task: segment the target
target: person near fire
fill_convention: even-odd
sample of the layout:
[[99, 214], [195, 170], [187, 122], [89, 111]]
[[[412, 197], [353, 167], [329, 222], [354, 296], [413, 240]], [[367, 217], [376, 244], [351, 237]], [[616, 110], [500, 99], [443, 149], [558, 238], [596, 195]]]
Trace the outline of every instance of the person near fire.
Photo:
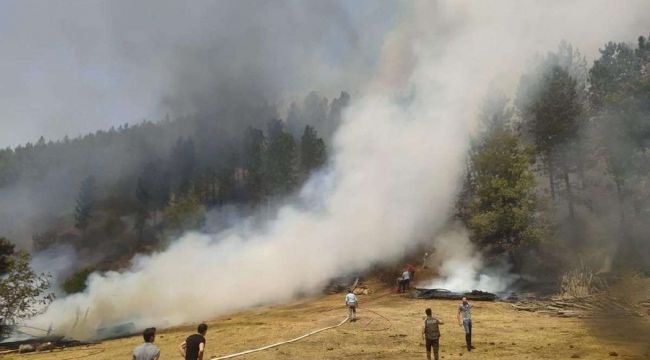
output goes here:
[[403, 293], [407, 292], [410, 288], [411, 272], [406, 269], [405, 268], [400, 279], [400, 292]]
[[406, 264], [405, 266], [405, 270], [409, 272], [409, 278], [412, 282], [414, 280], [416, 267], [414, 265], [410, 264]]
[[346, 305], [348, 309], [348, 317], [349, 321], [353, 322], [356, 321], [356, 310], [358, 305], [358, 301], [356, 296], [351, 289], [348, 289], [347, 296], [346, 294], [345, 301]]

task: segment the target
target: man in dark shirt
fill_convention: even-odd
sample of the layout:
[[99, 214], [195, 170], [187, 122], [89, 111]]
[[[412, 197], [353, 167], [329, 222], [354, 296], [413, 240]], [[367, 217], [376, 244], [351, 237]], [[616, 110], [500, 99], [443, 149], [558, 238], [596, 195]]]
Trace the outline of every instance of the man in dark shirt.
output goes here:
[[203, 360], [204, 351], [205, 347], [205, 335], [207, 331], [207, 325], [203, 323], [198, 326], [197, 333], [189, 336], [180, 346], [180, 352], [184, 359], [189, 360]]
[[422, 332], [422, 336], [425, 341], [425, 346], [428, 360], [431, 360], [431, 353], [433, 349], [433, 351], [435, 360], [439, 360], [439, 342], [440, 334], [439, 325], [445, 324], [442, 321], [432, 316], [432, 312], [430, 308], [427, 308], [425, 311], [426, 316]]

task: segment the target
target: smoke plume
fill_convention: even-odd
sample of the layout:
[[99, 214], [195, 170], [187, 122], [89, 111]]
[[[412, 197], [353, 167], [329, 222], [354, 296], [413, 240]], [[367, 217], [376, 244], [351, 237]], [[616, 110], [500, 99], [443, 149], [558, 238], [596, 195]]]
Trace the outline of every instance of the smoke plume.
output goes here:
[[426, 288], [438, 288], [461, 292], [478, 289], [479, 290], [498, 293], [507, 290], [516, 279], [516, 275], [509, 273], [509, 265], [504, 261], [500, 264], [493, 264], [487, 268], [481, 254], [470, 241], [467, 230], [457, 225], [434, 237], [434, 243], [435, 253], [428, 260], [428, 265], [436, 269], [440, 278], [417, 285]]
[[[352, 7], [344, 2], [271, 2], [252, 0], [221, 2], [198, 0], [188, 6], [185, 2], [164, 0], [124, 1], [95, 1], [82, 4], [70, 2], [52, 3], [7, 0], [0, 2], [0, 79], [0, 148], [37, 141], [41, 135], [47, 141], [61, 139], [138, 122], [142, 120], [179, 119], [178, 129], [170, 138], [160, 137], [150, 144], [116, 139], [97, 152], [72, 151], [43, 161], [58, 164], [35, 176], [24, 170], [15, 182], [0, 186], [0, 233], [25, 249], [31, 249], [33, 235], [53, 228], [52, 217], [72, 211], [81, 180], [90, 175], [111, 187], [140, 170], [144, 162], [167, 157], [177, 138], [203, 133], [192, 117], [201, 117], [203, 125], [219, 128], [217, 143], [226, 144], [240, 136], [248, 126], [264, 128], [289, 101], [314, 90], [332, 97], [344, 90], [357, 93], [371, 75], [377, 61], [382, 39], [392, 21], [395, 5], [376, 1], [360, 1]], [[149, 148], [146, 159], [131, 150], [131, 146]]]
[[[362, 270], [371, 264], [399, 257], [409, 250], [422, 236], [439, 230], [447, 222], [462, 174], [469, 135], [477, 109], [490, 81], [496, 78], [507, 82], [518, 78], [520, 68], [533, 52], [555, 47], [562, 38], [568, 37], [582, 48], [595, 49], [602, 40], [637, 31], [638, 16], [647, 14], [648, 6], [632, 2], [613, 20], [607, 20], [607, 34], [598, 19], [609, 18], [617, 4], [577, 1], [555, 4], [550, 10], [546, 4], [530, 2], [487, 3], [443, 2], [409, 3], [397, 26], [384, 40], [379, 68], [359, 99], [346, 111], [342, 124], [335, 135], [331, 162], [326, 170], [314, 176], [299, 195], [301, 206], [285, 205], [261, 231], [244, 221], [225, 232], [214, 234], [187, 233], [162, 253], [137, 258], [129, 271], [91, 275], [86, 292], [58, 300], [34, 323], [53, 324], [60, 332], [82, 337], [98, 325], [131, 321], [140, 326], [171, 325], [210, 318], [222, 313], [259, 304], [283, 301], [301, 293], [314, 293], [333, 276]], [[460, 279], [459, 287], [468, 288], [479, 274], [480, 261], [474, 266], [477, 276], [463, 277], [466, 267], [454, 265], [475, 261], [463, 237], [447, 236], [439, 238], [438, 247], [447, 250], [442, 267], [451, 279]], [[72, 314], [88, 310], [87, 322], [73, 328]], [[634, 26], [617, 27], [618, 22]]]

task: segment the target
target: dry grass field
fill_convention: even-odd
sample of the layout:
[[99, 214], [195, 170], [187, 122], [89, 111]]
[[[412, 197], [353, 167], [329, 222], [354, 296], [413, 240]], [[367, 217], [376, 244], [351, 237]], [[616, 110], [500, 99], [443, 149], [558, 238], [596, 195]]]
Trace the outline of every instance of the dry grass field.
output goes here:
[[[315, 335], [300, 341], [241, 357], [249, 359], [426, 359], [420, 333], [424, 309], [429, 306], [445, 323], [441, 328], [441, 356], [445, 359], [650, 359], [650, 322], [648, 318], [600, 319], [559, 318], [541, 314], [515, 311], [509, 303], [474, 302], [474, 344], [476, 349], [470, 353], [465, 350], [463, 330], [456, 322], [455, 313], [458, 301], [416, 300], [394, 294], [386, 289], [370, 295], [360, 295], [359, 320]], [[206, 359], [262, 346], [293, 338], [316, 329], [337, 324], [346, 316], [342, 294], [300, 300], [282, 305], [254, 309], [209, 321]], [[141, 342], [140, 336], [103, 342], [99, 344], [44, 353], [18, 354], [4, 355], [6, 360], [75, 359], [130, 359], [132, 349]], [[162, 359], [180, 359], [177, 349], [179, 343], [195, 330], [195, 325], [160, 330], [155, 343], [162, 348]]]

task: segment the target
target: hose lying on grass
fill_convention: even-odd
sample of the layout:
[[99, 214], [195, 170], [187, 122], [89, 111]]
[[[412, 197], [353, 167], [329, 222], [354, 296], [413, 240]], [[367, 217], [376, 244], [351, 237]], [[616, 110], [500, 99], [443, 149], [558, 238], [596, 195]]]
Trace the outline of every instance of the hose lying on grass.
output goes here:
[[248, 354], [265, 350], [276, 347], [280, 345], [286, 344], [298, 341], [305, 338], [323, 331], [339, 327], [345, 324], [349, 320], [347, 317], [337, 325], [335, 325], [319, 329], [290, 340], [280, 342], [262, 347], [241, 352], [233, 354], [221, 356], [222, 357], [212, 357], [211, 360], [229, 359]]

